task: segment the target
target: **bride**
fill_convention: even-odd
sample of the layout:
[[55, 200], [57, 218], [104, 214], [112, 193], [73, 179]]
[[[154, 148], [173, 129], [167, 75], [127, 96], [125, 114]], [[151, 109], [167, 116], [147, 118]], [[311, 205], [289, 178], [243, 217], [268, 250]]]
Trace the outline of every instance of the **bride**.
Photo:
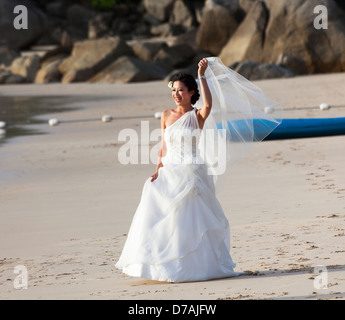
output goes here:
[[197, 281], [236, 276], [242, 273], [234, 271], [235, 265], [230, 255], [230, 236], [229, 225], [221, 206], [216, 197], [214, 178], [208, 170], [208, 166], [203, 157], [199, 147], [201, 133], [213, 123], [214, 119], [211, 113], [217, 94], [212, 94], [208, 82], [209, 61], [215, 61], [210, 58], [203, 58], [198, 65], [199, 85], [202, 97], [202, 102], [199, 108], [194, 107], [200, 96], [198, 85], [194, 78], [187, 74], [177, 74], [169, 84], [176, 107], [172, 109], [163, 111], [161, 119], [162, 141], [156, 172], [144, 183], [141, 200], [135, 214], [121, 255], [115, 266], [128, 275], [162, 281], [175, 282]]

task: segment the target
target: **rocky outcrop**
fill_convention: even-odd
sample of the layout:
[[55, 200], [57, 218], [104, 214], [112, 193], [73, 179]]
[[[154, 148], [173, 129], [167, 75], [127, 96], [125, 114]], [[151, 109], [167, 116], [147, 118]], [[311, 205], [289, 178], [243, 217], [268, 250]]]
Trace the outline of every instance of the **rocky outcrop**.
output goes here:
[[133, 55], [133, 52], [126, 42], [119, 37], [114, 37], [112, 38], [105, 38], [94, 40], [88, 40], [76, 43], [73, 48], [71, 56], [66, 59], [60, 64], [59, 69], [63, 76], [61, 82], [66, 83], [86, 81], [106, 67], [116, 59], [121, 56], [126, 55]]
[[[5, 36], [0, 39], [0, 83], [33, 82], [44, 83], [58, 81], [65, 83], [85, 81], [126, 82], [168, 78], [178, 70], [183, 70], [195, 74], [199, 58], [219, 55], [226, 66], [235, 66], [250, 79], [281, 77], [316, 73], [345, 71], [345, 6], [341, 0], [320, 0], [316, 3], [312, 1], [294, 0], [208, 0], [201, 1], [183, 0], [143, 0], [130, 4], [119, 1], [108, 11], [97, 10], [89, 1], [0, 0], [0, 33]], [[33, 72], [25, 65], [30, 54], [21, 52], [32, 45], [56, 45], [57, 49], [51, 50], [34, 63]], [[27, 6], [29, 15], [29, 30], [16, 30], [13, 26], [13, 7], [19, 4]], [[328, 11], [328, 29], [318, 29], [314, 27], [314, 19], [318, 16], [314, 12], [315, 5], [324, 5]]]
[[345, 70], [345, 24], [344, 13], [336, 4], [333, 0], [326, 0], [318, 1], [317, 5], [323, 5], [327, 8], [328, 14], [328, 29], [316, 29], [314, 26], [314, 20], [318, 14], [314, 14], [314, 8], [316, 4], [312, 1], [295, 0], [287, 1], [281, 1], [265, 0], [266, 5], [270, 13], [265, 35], [265, 42], [261, 54], [260, 61], [276, 61], [281, 54], [291, 57], [295, 57], [303, 61], [308, 74], [323, 72], [336, 72]]
[[324, 0], [319, 2], [328, 8], [328, 29], [315, 29], [314, 24], [315, 15], [314, 11], [315, 3], [301, 0], [282, 1], [266, 0], [257, 2], [251, 9], [242, 23], [221, 51], [220, 56], [224, 63], [228, 65], [238, 61], [252, 60], [260, 62], [278, 62], [292, 69], [296, 74], [345, 71], [345, 26], [344, 13], [333, 0]]

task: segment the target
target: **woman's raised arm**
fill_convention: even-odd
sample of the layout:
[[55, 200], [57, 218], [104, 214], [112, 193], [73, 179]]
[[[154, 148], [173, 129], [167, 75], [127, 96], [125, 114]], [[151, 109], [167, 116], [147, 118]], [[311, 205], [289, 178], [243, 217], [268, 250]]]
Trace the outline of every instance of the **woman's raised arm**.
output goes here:
[[212, 105], [212, 96], [210, 90], [208, 86], [206, 77], [205, 76], [205, 72], [208, 66], [208, 62], [206, 58], [203, 58], [198, 64], [198, 75], [200, 82], [201, 92], [204, 103], [203, 107], [199, 110], [198, 114], [199, 114], [201, 118], [200, 120], [203, 122], [206, 120], [211, 111]]

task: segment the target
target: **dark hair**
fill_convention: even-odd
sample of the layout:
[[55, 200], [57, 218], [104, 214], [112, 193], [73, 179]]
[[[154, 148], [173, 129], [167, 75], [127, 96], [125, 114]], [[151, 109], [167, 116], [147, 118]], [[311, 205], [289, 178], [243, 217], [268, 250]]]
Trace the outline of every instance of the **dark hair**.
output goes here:
[[192, 97], [191, 98], [191, 104], [193, 105], [198, 101], [200, 96], [197, 83], [192, 75], [185, 73], [176, 73], [172, 78], [172, 80], [173, 82], [178, 81], [182, 82], [188, 89], [188, 91], [190, 91], [194, 90], [194, 93]]

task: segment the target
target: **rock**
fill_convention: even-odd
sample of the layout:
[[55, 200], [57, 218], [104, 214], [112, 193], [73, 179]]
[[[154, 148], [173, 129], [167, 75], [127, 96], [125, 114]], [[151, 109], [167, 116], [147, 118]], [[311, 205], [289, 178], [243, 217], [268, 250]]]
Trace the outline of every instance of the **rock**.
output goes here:
[[175, 25], [168, 23], [164, 23], [155, 26], [151, 26], [151, 28], [150, 30], [152, 35], [156, 36], [165, 37], [173, 36], [181, 34], [185, 32], [184, 28], [183, 27], [179, 25]]
[[307, 68], [305, 64], [305, 61], [297, 57], [293, 56], [289, 56], [285, 54], [281, 54], [278, 58], [276, 62], [276, 64], [288, 69], [289, 69], [297, 75], [302, 75], [307, 73], [308, 72]]
[[95, 82], [114, 83], [121, 82], [119, 83], [139, 82], [144, 81], [159, 80], [163, 79], [167, 73], [165, 69], [155, 64], [143, 61], [135, 57], [128, 56], [124, 56], [119, 58], [114, 62], [89, 80], [89, 82]]
[[142, 21], [138, 21], [132, 33], [132, 39], [146, 39], [151, 37], [152, 35], [150, 31], [150, 26], [146, 23]]
[[235, 65], [234, 70], [246, 78], [251, 81], [266, 79], [279, 78], [283, 78], [292, 77], [295, 75], [291, 71], [280, 66], [276, 65], [272, 63], [264, 63], [260, 64], [259, 62], [251, 61], [247, 61], [245, 62], [241, 62]]
[[12, 74], [7, 78], [5, 83], [8, 84], [18, 84], [25, 83], [27, 82], [26, 78], [25, 78], [22, 76], [18, 74]]
[[99, 14], [89, 20], [88, 25], [88, 38], [91, 39], [95, 39], [99, 38], [103, 36], [109, 32], [110, 22], [112, 18], [112, 14], [110, 13], [106, 13], [102, 14]]
[[345, 11], [345, 4], [343, 0], [335, 0], [336, 4], [344, 11]]
[[[282, 54], [289, 57], [295, 57], [300, 61], [298, 69], [304, 67], [306, 73], [338, 72], [345, 70], [345, 25], [344, 12], [336, 4], [333, 0], [323, 0], [318, 3], [327, 7], [328, 15], [328, 29], [321, 29], [319, 30], [314, 27], [314, 20], [317, 16], [314, 12], [315, 3], [311, 1], [296, 0], [282, 1], [265, 0], [265, 4], [269, 11], [269, 20], [265, 32], [265, 40], [262, 50], [257, 52], [258, 58], [257, 60], [263, 62], [271, 62], [276, 61]], [[303, 60], [304, 65], [303, 67], [301, 62]]]
[[56, 60], [52, 62], [47, 64], [38, 71], [35, 79], [35, 83], [44, 83], [59, 82], [61, 79], [62, 75], [60, 71], [59, 72], [59, 67], [63, 60], [61, 58], [60, 60]]
[[315, 29], [314, 20], [317, 16], [314, 12], [315, 3], [311, 1], [296, 0], [286, 1], [263, 0], [253, 4], [245, 19], [220, 53], [220, 57], [225, 64], [229, 65], [237, 61], [243, 61], [250, 60], [269, 63], [275, 62], [290, 69], [296, 74], [308, 74], [324, 72], [337, 72], [345, 70], [345, 13], [336, 4], [333, 0], [323, 0], [318, 3], [327, 7], [328, 13], [328, 29]]
[[174, 4], [175, 0], [144, 0], [144, 6], [149, 15], [150, 15], [160, 21], [167, 21], [169, 17]]
[[6, 79], [11, 75], [12, 75], [11, 71], [10, 70], [0, 69], [0, 84], [4, 84], [6, 83]]
[[170, 69], [181, 68], [189, 65], [192, 61], [196, 54], [192, 47], [186, 44], [179, 44], [177, 45], [169, 46], [161, 48], [158, 52], [154, 58], [154, 63], [158, 64], [166, 68]]
[[48, 64], [49, 64], [57, 60], [61, 60], [66, 58], [70, 55], [72, 50], [72, 46], [59, 46], [55, 48], [46, 52], [40, 59], [40, 62], [41, 68]]
[[273, 113], [275, 111], [274, 107], [270, 106], [268, 106], [264, 108], [264, 112], [268, 114]]
[[155, 112], [154, 114], [154, 118], [157, 119], [161, 119], [162, 113], [163, 112]]
[[157, 19], [153, 17], [149, 14], [146, 12], [143, 17], [144, 21], [145, 22], [149, 24], [150, 25], [159, 25], [161, 22]]
[[193, 3], [194, 11], [196, 20], [199, 25], [202, 23], [203, 15], [204, 2], [197, 1]]
[[14, 84], [25, 83], [26, 81], [26, 79], [22, 76], [17, 74], [13, 74], [10, 70], [1, 70], [0, 73], [0, 84]]
[[252, 6], [256, 4], [257, 0], [239, 0], [239, 5], [241, 8], [245, 13], [246, 14], [251, 10]]
[[73, 46], [75, 42], [75, 40], [67, 30], [63, 30], [58, 37], [59, 39], [59, 43], [60, 45], [65, 47], [68, 46]]
[[51, 120], [50, 118], [48, 122], [50, 126], [56, 126], [60, 124], [60, 123], [59, 119], [55, 118], [52, 118]]
[[196, 51], [198, 51], [200, 50], [196, 43], [196, 38], [198, 30], [197, 28], [191, 28], [191, 29], [184, 33], [175, 37], [175, 41], [174, 39], [172, 42], [173, 45], [182, 44], [187, 44], [191, 47]]
[[97, 12], [79, 4], [75, 4], [68, 7], [67, 12], [68, 32], [71, 38], [80, 40], [88, 38], [89, 27], [89, 23], [97, 14]]
[[264, 2], [259, 1], [252, 5], [244, 20], [221, 51], [219, 56], [225, 65], [230, 65], [236, 62], [253, 60], [260, 61], [258, 58], [258, 52], [262, 51], [265, 38], [265, 34], [264, 34], [268, 18], [268, 12]]
[[46, 12], [50, 15], [58, 17], [63, 18], [65, 17], [67, 13], [67, 9], [66, 2], [64, 1], [56, 1], [52, 2], [48, 2], [45, 7]]
[[203, 17], [197, 36], [197, 43], [200, 48], [213, 54], [218, 55], [231, 36], [232, 36], [243, 19], [244, 15], [244, 11], [240, 6], [238, 0], [225, 1], [221, 0], [206, 0], [206, 2], [203, 11]]
[[6, 45], [0, 45], [0, 65], [9, 66], [11, 65], [12, 61], [16, 58], [20, 56], [20, 54], [16, 51], [10, 48]]
[[192, 27], [196, 24], [196, 19], [192, 9], [185, 0], [176, 0], [173, 6], [173, 8], [168, 22], [174, 25], [179, 25], [185, 27], [186, 30]]
[[113, 118], [111, 115], [103, 115], [101, 119], [102, 122], [106, 123], [107, 122], [111, 122]]
[[[15, 50], [24, 48], [38, 40], [42, 34], [44, 34], [48, 29], [48, 21], [46, 15], [38, 8], [34, 6], [32, 2], [25, 0], [0, 0], [0, 35], [6, 35], [6, 38], [4, 39], [9, 47], [15, 49]], [[14, 9], [18, 5], [25, 5], [27, 9], [28, 15], [28, 29], [15, 29], [13, 24], [16, 14], [13, 13]]]
[[76, 43], [73, 48], [71, 56], [66, 59], [60, 64], [59, 69], [63, 75], [62, 82], [65, 83], [86, 81], [99, 72], [119, 57], [125, 55], [133, 55], [133, 52], [129, 46], [119, 37], [111, 37], [109, 38], [105, 38], [94, 40], [87, 40]]
[[136, 56], [142, 60], [148, 62], [152, 62], [154, 58], [154, 57], [160, 49], [167, 46], [168, 45], [164, 42], [160, 41], [161, 42], [137, 42], [131, 45], [132, 48]]
[[329, 104], [327, 103], [321, 103], [319, 107], [320, 109], [320, 110], [324, 111], [325, 110], [329, 110], [331, 108]]
[[39, 56], [37, 55], [31, 55], [29, 56], [19, 57], [13, 60], [12, 64], [11, 65], [11, 72], [15, 75], [19, 75], [26, 79], [27, 82], [33, 82], [35, 78], [40, 65], [39, 60]]

